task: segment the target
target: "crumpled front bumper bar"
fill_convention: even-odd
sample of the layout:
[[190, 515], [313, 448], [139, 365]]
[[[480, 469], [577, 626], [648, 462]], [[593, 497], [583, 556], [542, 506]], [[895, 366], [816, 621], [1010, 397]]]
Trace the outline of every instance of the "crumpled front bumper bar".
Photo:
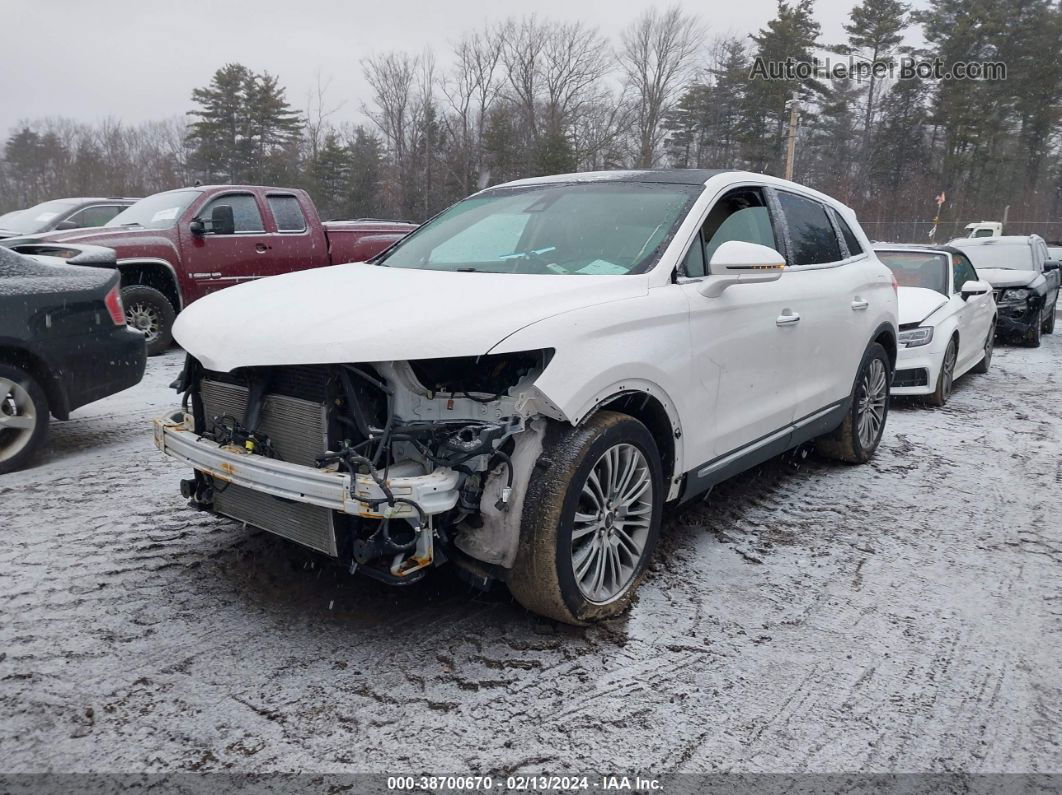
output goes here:
[[[334, 468], [315, 468], [257, 455], [234, 445], [220, 445], [195, 433], [191, 416], [177, 410], [154, 420], [154, 442], [160, 451], [218, 480], [266, 493], [284, 499], [311, 504], [366, 518], [398, 518], [416, 520], [418, 515], [414, 507], [402, 501], [390, 507], [385, 503], [373, 506], [369, 503], [384, 499], [384, 493], [369, 475], [358, 474], [352, 482], [351, 476]], [[428, 516], [452, 509], [457, 504], [459, 473], [449, 468], [439, 468], [428, 474], [389, 477], [386, 482], [393, 495], [416, 502]]]

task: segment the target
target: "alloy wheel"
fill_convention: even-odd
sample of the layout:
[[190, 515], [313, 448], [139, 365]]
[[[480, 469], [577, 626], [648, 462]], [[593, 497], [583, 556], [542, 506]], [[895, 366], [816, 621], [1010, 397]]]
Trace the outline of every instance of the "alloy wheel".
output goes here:
[[161, 317], [156, 307], [142, 302], [136, 302], [126, 307], [125, 311], [126, 321], [128, 326], [143, 333], [148, 343], [152, 342], [159, 336], [161, 325]]
[[858, 436], [860, 444], [865, 450], [873, 447], [884, 423], [886, 405], [888, 394], [887, 374], [885, 365], [880, 359], [876, 358], [871, 360], [863, 376], [857, 400]]
[[591, 469], [582, 488], [574, 518], [571, 542], [572, 565], [577, 585], [584, 596], [592, 602], [605, 603], [620, 596], [634, 578], [644, 554], [649, 535], [655, 499], [651, 470], [644, 454], [634, 445], [623, 443], [613, 446], [604, 452]]
[[35, 406], [27, 390], [19, 384], [8, 379], [0, 378], [0, 462], [12, 459], [24, 449], [32, 439], [37, 423], [37, 418]]

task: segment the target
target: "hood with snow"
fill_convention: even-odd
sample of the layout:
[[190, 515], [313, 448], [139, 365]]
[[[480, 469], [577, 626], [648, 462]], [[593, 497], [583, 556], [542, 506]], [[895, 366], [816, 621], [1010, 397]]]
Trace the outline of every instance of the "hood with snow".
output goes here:
[[900, 325], [919, 324], [948, 302], [948, 297], [932, 289], [907, 286], [900, 286], [897, 291], [898, 309], [898, 321]]
[[249, 366], [370, 362], [483, 355], [512, 333], [541, 320], [589, 306], [646, 295], [649, 281], [645, 274], [615, 276], [506, 274], [403, 269], [354, 263], [315, 269], [262, 279], [215, 292], [189, 306], [178, 317], [173, 332], [178, 343], [210, 370], [223, 371]]
[[980, 278], [996, 288], [1025, 287], [1033, 283], [1040, 274], [1036, 271], [999, 268], [988, 268], [978, 267], [977, 272]]

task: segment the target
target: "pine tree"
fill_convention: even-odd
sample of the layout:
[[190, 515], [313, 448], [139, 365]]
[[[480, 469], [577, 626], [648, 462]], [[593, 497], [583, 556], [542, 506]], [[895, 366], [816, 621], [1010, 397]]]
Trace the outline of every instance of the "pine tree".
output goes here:
[[863, 57], [870, 68], [863, 121], [864, 146], [869, 148], [869, 141], [874, 118], [874, 111], [879, 79], [872, 68], [876, 65], [893, 63], [896, 48], [903, 40], [904, 31], [909, 26], [908, 15], [911, 6], [897, 0], [864, 0], [851, 11], [848, 23], [842, 27], [848, 35], [848, 43], [837, 48], [841, 53]]
[[786, 106], [795, 91], [805, 101], [824, 87], [812, 77], [807, 79], [793, 78], [766, 79], [756, 74], [758, 67], [784, 63], [789, 59], [810, 64], [820, 31], [820, 26], [812, 16], [813, 0], [779, 0], [777, 16], [768, 22], [767, 27], [750, 36], [756, 47], [753, 71], [748, 84], [743, 111], [742, 136], [746, 158], [754, 169], [780, 174], [788, 117]]
[[255, 179], [262, 182], [267, 172], [277, 173], [278, 165], [273, 155], [290, 147], [297, 139], [302, 127], [302, 119], [288, 104], [278, 78], [267, 73], [256, 74], [241, 64], [228, 64], [216, 71], [207, 87], [193, 90], [191, 99], [201, 107], [188, 113], [199, 119], [189, 126], [188, 141], [194, 148], [193, 159], [211, 179], [219, 178], [233, 183]]

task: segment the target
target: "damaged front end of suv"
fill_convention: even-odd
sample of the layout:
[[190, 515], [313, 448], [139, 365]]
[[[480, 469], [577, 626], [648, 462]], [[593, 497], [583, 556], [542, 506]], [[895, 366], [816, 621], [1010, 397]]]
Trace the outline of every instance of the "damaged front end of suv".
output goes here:
[[227, 372], [210, 371], [190, 355], [175, 387], [183, 394], [182, 409], [155, 422], [155, 442], [162, 451], [193, 466], [194, 477], [181, 483], [182, 494], [197, 507], [273, 532], [332, 557], [365, 574], [393, 584], [411, 583], [423, 577], [429, 568], [453, 559], [482, 582], [514, 561], [526, 483], [539, 456], [548, 416], [556, 413], [533, 385], [553, 355], [550, 349], [505, 354], [357, 364], [246, 367]]

